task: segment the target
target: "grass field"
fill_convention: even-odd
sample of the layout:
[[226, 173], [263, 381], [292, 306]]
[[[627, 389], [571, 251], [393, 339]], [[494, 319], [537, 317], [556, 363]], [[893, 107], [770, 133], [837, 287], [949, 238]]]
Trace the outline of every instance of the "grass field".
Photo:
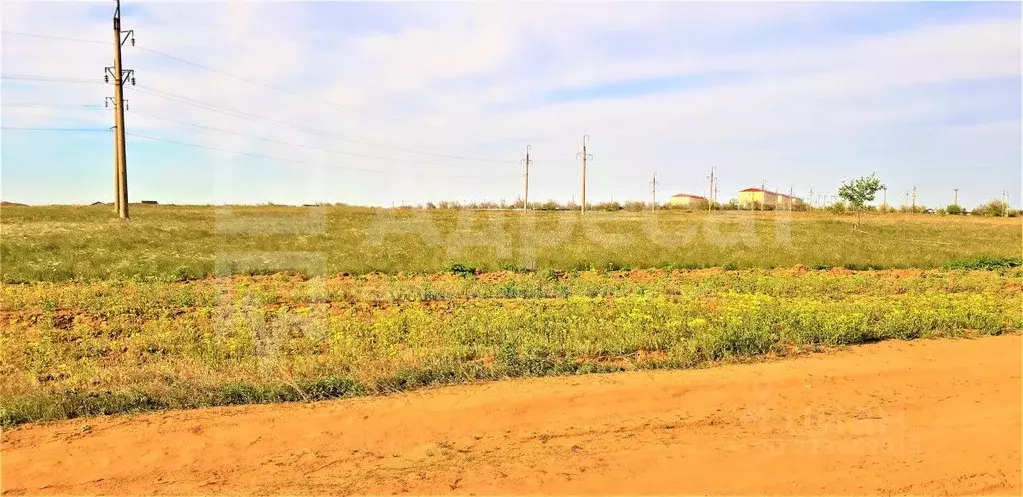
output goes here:
[[3, 207], [0, 218], [3, 282], [131, 280], [176, 281], [229, 273], [264, 274], [287, 270], [313, 275], [439, 272], [457, 263], [486, 271], [528, 268], [565, 270], [639, 268], [770, 268], [791, 266], [866, 268], [937, 268], [982, 257], [1019, 259], [1023, 243], [1020, 219], [898, 214], [865, 216], [860, 226], [854, 229], [855, 216], [776, 212], [729, 212], [587, 213], [584, 219], [574, 212], [460, 211], [443, 210], [406, 212], [352, 207], [233, 207], [229, 208], [134, 205], [130, 223], [115, 221], [109, 206]]
[[787, 353], [810, 347], [861, 343], [885, 339], [994, 334], [1023, 328], [1023, 269], [987, 271], [945, 270], [828, 271], [796, 269], [671, 271], [492, 273], [480, 275], [365, 276], [307, 279], [293, 276], [239, 277], [176, 283], [144, 282], [51, 283], [4, 286], [0, 351], [0, 418], [4, 424], [156, 409], [328, 398], [403, 390], [422, 386], [483, 379], [691, 366]]
[[590, 213], [583, 219], [576, 213], [400, 211], [358, 208], [235, 207], [227, 211], [210, 207], [138, 206], [130, 223], [114, 221], [108, 207], [3, 207], [2, 212], [2, 303], [0, 309], [0, 421], [3, 425], [133, 411], [365, 395], [470, 380], [652, 368], [685, 367], [790, 353], [807, 348], [901, 338], [994, 334], [1023, 329], [1023, 277], [1020, 219], [903, 215], [845, 216], [799, 213]]

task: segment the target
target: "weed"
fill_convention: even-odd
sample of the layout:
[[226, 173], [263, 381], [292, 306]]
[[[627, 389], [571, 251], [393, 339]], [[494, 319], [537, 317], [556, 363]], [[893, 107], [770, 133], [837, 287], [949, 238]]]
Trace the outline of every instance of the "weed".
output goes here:
[[0, 287], [6, 322], [0, 334], [0, 424], [12, 425], [36, 421], [155, 410], [239, 404], [315, 400], [391, 392], [445, 384], [512, 377], [579, 374], [637, 369], [694, 367], [709, 362], [784, 353], [788, 347], [858, 344], [877, 340], [960, 335], [964, 333], [997, 334], [1023, 326], [1017, 291], [1023, 269], [1014, 266], [993, 271], [958, 270], [842, 272], [771, 270], [625, 271], [505, 273], [484, 278], [466, 278], [444, 274], [356, 277], [305, 280], [264, 276], [235, 278], [227, 289], [218, 281], [30, 284]]

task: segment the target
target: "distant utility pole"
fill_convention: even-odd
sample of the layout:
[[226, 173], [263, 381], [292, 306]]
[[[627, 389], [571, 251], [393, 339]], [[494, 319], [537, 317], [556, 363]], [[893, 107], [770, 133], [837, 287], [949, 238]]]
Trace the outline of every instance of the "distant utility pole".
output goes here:
[[813, 191], [812, 186], [809, 191], [808, 198], [807, 198], [809, 206], [809, 207], [813, 207]]
[[715, 178], [714, 173], [716, 166], [711, 166], [711, 172], [709, 176], [709, 182], [710, 180], [709, 189], [709, 200], [711, 204], [714, 203], [715, 199], [714, 195], [715, 193]]
[[958, 205], [958, 188], [955, 188], [954, 191], [954, 201], [953, 205], [959, 206]]
[[916, 206], [917, 192], [917, 187], [915, 186], [913, 187], [912, 202], [912, 212], [915, 213]]
[[887, 187], [883, 187], [882, 189], [883, 191], [883, 195], [882, 210], [887, 210]]
[[652, 190], [652, 196], [651, 211], [654, 211], [656, 207], [656, 188], [658, 183], [656, 177], [656, 171], [653, 175], [653, 178], [651, 182]]
[[583, 135], [582, 152], [578, 154], [582, 160], [582, 179], [581, 202], [581, 213], [585, 213], [586, 207], [586, 174], [587, 160], [592, 159], [592, 155], [587, 154], [587, 144], [589, 140], [589, 134]]
[[904, 207], [909, 205], [909, 197], [910, 193], [911, 192], [907, 191], [905, 193], [905, 200], [903, 206]]
[[531, 145], [527, 145], [525, 159], [524, 158], [525, 174], [525, 184], [524, 197], [523, 210], [528, 210], [528, 199], [529, 181], [529, 177], [530, 155]]
[[790, 192], [788, 202], [788, 211], [792, 211], [793, 206], [794, 202], [794, 186], [790, 184]]
[[1009, 209], [1008, 196], [1008, 192], [1007, 190], [1003, 190], [1003, 195], [1004, 213], [1004, 217], [1008, 217]]
[[133, 69], [123, 70], [122, 66], [121, 47], [130, 39], [134, 46], [134, 32], [130, 30], [122, 34], [121, 27], [121, 19], [120, 0], [117, 0], [113, 21], [114, 43], [114, 66], [106, 68], [105, 80], [113, 76], [114, 89], [115, 135], [117, 141], [115, 159], [115, 166], [117, 170], [116, 180], [117, 184], [116, 192], [117, 200], [115, 204], [118, 210], [118, 214], [121, 219], [129, 219], [129, 209], [127, 189], [127, 178], [126, 155], [123, 87], [125, 80], [130, 80], [134, 86], [135, 81]]

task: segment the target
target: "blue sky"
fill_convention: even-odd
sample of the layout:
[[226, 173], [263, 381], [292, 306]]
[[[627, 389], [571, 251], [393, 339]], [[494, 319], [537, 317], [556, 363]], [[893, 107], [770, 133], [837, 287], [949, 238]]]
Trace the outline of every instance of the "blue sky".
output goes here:
[[[888, 186], [891, 203], [916, 186], [923, 205], [946, 205], [959, 187], [961, 204], [972, 206], [1009, 192], [1011, 204], [1020, 205], [1022, 135], [1020, 2], [817, 2], [381, 3], [331, 2], [125, 2], [123, 24], [136, 32], [137, 47], [124, 47], [125, 67], [135, 69], [138, 86], [127, 90], [129, 133], [197, 145], [189, 146], [130, 135], [128, 142], [131, 199], [184, 203], [308, 203], [317, 201], [380, 205], [446, 200], [516, 200], [522, 188], [520, 159], [527, 144], [533, 145], [530, 200], [578, 198], [579, 165], [575, 158], [583, 133], [591, 134], [588, 194], [590, 201], [648, 199], [649, 180], [656, 171], [663, 193], [706, 193], [709, 168], [716, 165], [722, 200], [762, 181], [781, 191], [834, 193], [841, 181], [876, 172]], [[112, 88], [99, 82], [110, 59], [110, 2], [4, 2], [2, 75], [96, 80], [97, 84], [2, 81], [0, 93], [3, 127], [108, 129], [113, 117], [102, 105]], [[4, 200], [36, 204], [109, 202], [112, 192], [112, 135], [108, 132], [43, 132], [6, 129], [0, 140], [0, 195]], [[143, 49], [165, 53], [286, 92], [195, 67]], [[29, 37], [8, 30], [99, 41], [92, 43]], [[22, 104], [56, 104], [64, 107], [27, 107]]]

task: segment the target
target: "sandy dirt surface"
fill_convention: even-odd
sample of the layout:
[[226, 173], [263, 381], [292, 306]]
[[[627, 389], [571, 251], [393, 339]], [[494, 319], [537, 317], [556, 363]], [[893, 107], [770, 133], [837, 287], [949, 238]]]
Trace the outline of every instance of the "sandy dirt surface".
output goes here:
[[384, 397], [304, 404], [247, 406], [74, 421], [7, 430], [2, 441], [2, 489], [5, 494], [378, 494], [409, 493], [452, 494], [808, 494], [1021, 495], [1021, 337], [1014, 335], [968, 340], [886, 342], [790, 360], [689, 371], [648, 372], [523, 380], [443, 388]]

